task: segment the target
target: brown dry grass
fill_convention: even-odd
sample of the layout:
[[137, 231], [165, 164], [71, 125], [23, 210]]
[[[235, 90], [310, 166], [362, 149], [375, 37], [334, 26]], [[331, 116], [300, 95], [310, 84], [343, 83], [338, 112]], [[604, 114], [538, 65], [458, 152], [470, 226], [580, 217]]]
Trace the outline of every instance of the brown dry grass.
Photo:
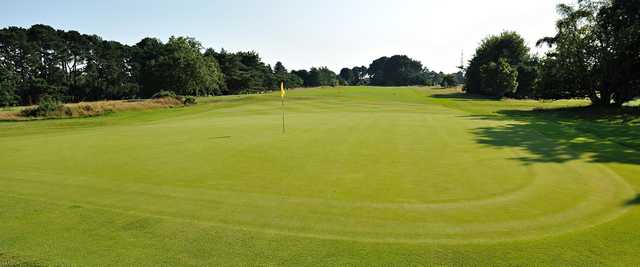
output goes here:
[[169, 97], [164, 98], [134, 101], [123, 100], [115, 101], [107, 101], [85, 102], [70, 104], [65, 104], [63, 108], [59, 111], [51, 114], [45, 117], [28, 117], [23, 115], [20, 111], [29, 108], [34, 108], [30, 107], [17, 108], [5, 111], [0, 111], [0, 121], [16, 121], [33, 120], [51, 118], [71, 118], [97, 116], [112, 112], [116, 112], [167, 108], [180, 107], [184, 106], [183, 102], [180, 99]]

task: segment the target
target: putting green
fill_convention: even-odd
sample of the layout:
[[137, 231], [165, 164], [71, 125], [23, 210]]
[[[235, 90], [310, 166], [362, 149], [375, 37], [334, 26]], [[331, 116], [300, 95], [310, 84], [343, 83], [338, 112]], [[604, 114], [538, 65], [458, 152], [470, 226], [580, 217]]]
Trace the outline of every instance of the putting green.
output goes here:
[[[206, 227], [212, 231], [235, 231], [300, 238], [371, 243], [443, 244], [492, 243], [514, 240], [532, 240], [575, 232], [613, 220], [629, 209], [620, 204], [634, 196], [634, 190], [623, 178], [603, 164], [593, 163], [586, 157], [564, 162], [527, 163], [519, 159], [533, 156], [531, 151], [517, 147], [495, 147], [479, 142], [473, 131], [485, 127], [498, 128], [520, 123], [516, 121], [483, 119], [452, 105], [466, 105], [461, 101], [431, 98], [431, 89], [338, 88], [291, 91], [286, 107], [286, 133], [281, 133], [280, 102], [276, 95], [216, 98], [192, 108], [119, 114], [100, 118], [0, 124], [0, 170], [1, 207], [27, 202], [39, 205], [95, 210], [99, 216], [117, 217], [143, 231], [145, 222], [157, 220], [186, 227]], [[5, 227], [22, 232], [22, 238], [6, 246], [17, 250], [29, 248], [29, 230], [6, 222]], [[529, 131], [524, 138], [543, 140], [548, 137], [543, 132]], [[21, 220], [8, 212], [2, 220]], [[58, 242], [75, 242], [72, 238]]]

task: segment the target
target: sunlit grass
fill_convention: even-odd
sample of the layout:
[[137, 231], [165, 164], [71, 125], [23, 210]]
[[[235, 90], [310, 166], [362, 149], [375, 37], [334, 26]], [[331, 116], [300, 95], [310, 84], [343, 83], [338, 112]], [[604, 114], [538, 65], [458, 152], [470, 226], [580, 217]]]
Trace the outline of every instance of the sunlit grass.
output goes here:
[[638, 139], [632, 124], [611, 123], [548, 109], [587, 106], [583, 99], [546, 102], [527, 100], [491, 100], [463, 95], [458, 89], [343, 87], [291, 90], [285, 104], [286, 133], [282, 133], [282, 108], [278, 94], [199, 98], [200, 105], [184, 108], [118, 112], [101, 117], [29, 122], [4, 122], [0, 126], [0, 262], [52, 265], [204, 265], [243, 266], [251, 265], [332, 266], [463, 265], [634, 265], [640, 260], [635, 253], [640, 244], [640, 234], [635, 233], [640, 216], [634, 200], [640, 187]]

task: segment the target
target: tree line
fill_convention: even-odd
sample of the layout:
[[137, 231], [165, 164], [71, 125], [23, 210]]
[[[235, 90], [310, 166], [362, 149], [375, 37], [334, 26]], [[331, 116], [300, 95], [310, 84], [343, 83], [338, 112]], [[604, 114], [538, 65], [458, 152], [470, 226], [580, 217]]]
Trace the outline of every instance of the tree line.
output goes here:
[[389, 57], [382, 57], [373, 61], [368, 68], [364, 66], [351, 68], [343, 68], [340, 72], [339, 76], [344, 83], [352, 85], [396, 86], [426, 85], [431, 86], [440, 85], [444, 87], [454, 86], [463, 82], [463, 77], [462, 72], [451, 74], [445, 74], [441, 72], [435, 72], [423, 66], [421, 62], [413, 59], [405, 55], [396, 55]]
[[76, 31], [66, 31], [39, 24], [29, 28], [11, 27], [0, 29], [0, 106], [27, 105], [38, 103], [43, 96], [50, 97], [66, 102], [72, 102], [113, 99], [147, 98], [161, 91], [171, 91], [177, 94], [195, 96], [236, 94], [277, 89], [280, 82], [285, 82], [289, 88], [346, 85], [364, 85], [368, 84], [384, 86], [411, 85], [434, 85], [442, 83], [447, 86], [462, 82], [462, 74], [449, 75], [428, 70], [421, 63], [406, 56], [383, 57], [376, 60], [368, 67], [362, 66], [342, 69], [338, 75], [326, 67], [314, 67], [309, 70], [287, 70], [281, 61], [272, 66], [263, 62], [258, 53], [252, 51], [231, 53], [223, 49], [219, 51], [210, 48], [206, 49], [196, 39], [187, 37], [172, 37], [166, 42], [153, 38], [145, 38], [134, 45], [127, 45], [114, 41], [105, 40], [96, 35], [82, 34]]
[[537, 46], [546, 45], [551, 49], [542, 56], [532, 55], [523, 38], [514, 32], [504, 32], [499, 35], [487, 37], [477, 49], [466, 70], [464, 81], [464, 90], [470, 93], [501, 97], [505, 96], [523, 98], [548, 99], [579, 98], [589, 98], [594, 105], [603, 106], [620, 106], [640, 95], [640, 0], [580, 0], [574, 5], [560, 4], [557, 8], [561, 17], [556, 24], [557, 32], [554, 36], [542, 38], [537, 42]]

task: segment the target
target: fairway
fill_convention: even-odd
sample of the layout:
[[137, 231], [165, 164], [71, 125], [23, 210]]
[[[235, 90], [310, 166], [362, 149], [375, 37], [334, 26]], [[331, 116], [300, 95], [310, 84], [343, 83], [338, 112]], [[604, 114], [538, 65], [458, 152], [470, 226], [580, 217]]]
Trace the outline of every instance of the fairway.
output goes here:
[[[583, 101], [569, 100], [550, 103], [511, 100], [497, 101], [464, 97], [452, 89], [351, 87], [291, 90], [285, 105], [286, 133], [282, 134], [280, 96], [274, 94], [202, 98], [196, 107], [118, 113], [96, 118], [0, 123], [0, 266], [3, 262], [51, 265], [351, 265], [488, 264], [631, 265], [640, 263], [636, 253], [640, 243], [640, 214], [633, 203], [640, 184], [639, 152], [612, 139], [597, 143], [598, 130], [590, 131], [593, 122], [560, 120], [542, 115], [523, 115], [535, 108], [583, 105]], [[622, 241], [625, 246], [612, 247]]]

